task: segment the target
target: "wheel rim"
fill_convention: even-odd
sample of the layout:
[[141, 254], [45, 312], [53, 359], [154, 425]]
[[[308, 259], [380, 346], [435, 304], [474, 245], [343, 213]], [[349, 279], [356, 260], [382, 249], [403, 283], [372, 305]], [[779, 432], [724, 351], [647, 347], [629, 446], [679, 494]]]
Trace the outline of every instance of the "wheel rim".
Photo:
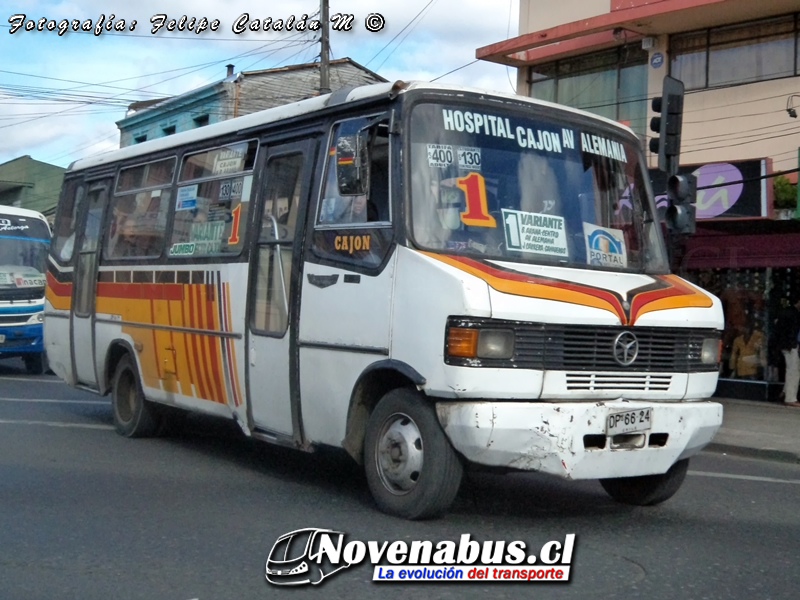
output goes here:
[[386, 419], [376, 442], [376, 468], [382, 482], [386, 489], [396, 495], [404, 495], [410, 493], [416, 486], [423, 467], [423, 448], [422, 437], [417, 425], [411, 417], [402, 413], [395, 413]]
[[132, 375], [129, 371], [122, 373], [118, 380], [117, 395], [117, 413], [120, 420], [125, 423], [130, 422], [134, 414], [136, 398], [136, 391]]

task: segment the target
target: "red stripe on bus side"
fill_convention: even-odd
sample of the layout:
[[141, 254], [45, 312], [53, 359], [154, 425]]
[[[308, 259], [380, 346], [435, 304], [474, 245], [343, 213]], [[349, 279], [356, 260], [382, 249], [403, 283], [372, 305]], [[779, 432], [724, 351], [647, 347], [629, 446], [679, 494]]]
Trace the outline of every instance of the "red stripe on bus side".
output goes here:
[[97, 297], [136, 299], [161, 300], [183, 300], [183, 288], [182, 284], [178, 284], [124, 283], [99, 282], [97, 285]]
[[47, 284], [51, 289], [57, 296], [67, 297], [71, 298], [72, 292], [72, 283], [64, 283], [57, 281], [53, 275], [49, 272], [47, 272], [46, 275]]

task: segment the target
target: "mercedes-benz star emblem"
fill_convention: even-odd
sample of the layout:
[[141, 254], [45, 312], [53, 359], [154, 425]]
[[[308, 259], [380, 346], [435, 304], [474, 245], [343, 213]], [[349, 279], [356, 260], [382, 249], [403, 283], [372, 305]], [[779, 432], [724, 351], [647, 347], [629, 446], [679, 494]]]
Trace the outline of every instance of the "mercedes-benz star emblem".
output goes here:
[[613, 351], [614, 357], [618, 364], [625, 366], [630, 366], [637, 358], [639, 350], [639, 343], [637, 337], [631, 332], [625, 331], [616, 336], [613, 343]]

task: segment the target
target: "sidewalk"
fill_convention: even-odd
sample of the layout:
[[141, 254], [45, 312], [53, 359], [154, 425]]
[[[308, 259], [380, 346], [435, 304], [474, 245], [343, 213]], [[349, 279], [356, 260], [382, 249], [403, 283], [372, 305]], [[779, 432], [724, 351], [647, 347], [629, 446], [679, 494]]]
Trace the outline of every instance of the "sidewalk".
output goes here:
[[776, 403], [718, 398], [711, 398], [723, 405], [724, 409], [722, 426], [707, 450], [787, 462], [800, 463], [800, 408], [789, 407]]

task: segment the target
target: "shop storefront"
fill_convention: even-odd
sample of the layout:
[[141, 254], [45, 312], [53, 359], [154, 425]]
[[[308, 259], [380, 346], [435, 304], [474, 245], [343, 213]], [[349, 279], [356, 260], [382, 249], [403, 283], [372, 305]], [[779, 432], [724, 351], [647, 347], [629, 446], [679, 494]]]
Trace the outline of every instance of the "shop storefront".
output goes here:
[[[750, 161], [684, 167], [684, 171], [696, 173], [700, 190], [697, 195], [697, 233], [689, 238], [679, 268], [680, 275], [715, 294], [722, 300], [725, 318], [722, 361], [717, 396], [760, 400], [779, 401], [784, 374], [783, 357], [775, 341], [776, 321], [780, 313], [800, 299], [800, 222], [792, 220], [776, 220], [772, 218], [771, 179], [762, 177], [768, 172], [768, 161]], [[661, 184], [657, 173], [651, 173], [656, 194]]]

